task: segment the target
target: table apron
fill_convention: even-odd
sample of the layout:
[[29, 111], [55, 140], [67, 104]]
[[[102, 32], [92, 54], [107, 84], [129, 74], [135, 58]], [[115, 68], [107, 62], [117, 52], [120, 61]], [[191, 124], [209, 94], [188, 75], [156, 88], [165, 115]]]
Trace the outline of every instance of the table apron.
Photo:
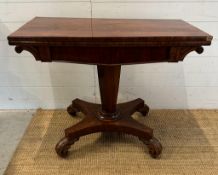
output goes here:
[[157, 46], [135, 47], [90, 47], [68, 46], [40, 46], [34, 45], [30, 46], [24, 45], [16, 46], [16, 50], [19, 54], [24, 50], [31, 52], [36, 59], [43, 62], [49, 62], [53, 61], [62, 62], [68, 62], [85, 64], [106, 65], [115, 65], [136, 64], [145, 63], [166, 62], [175, 62], [182, 61], [189, 52], [195, 51], [199, 54], [203, 52], [203, 48], [200, 46], [169, 46], [161, 47]]

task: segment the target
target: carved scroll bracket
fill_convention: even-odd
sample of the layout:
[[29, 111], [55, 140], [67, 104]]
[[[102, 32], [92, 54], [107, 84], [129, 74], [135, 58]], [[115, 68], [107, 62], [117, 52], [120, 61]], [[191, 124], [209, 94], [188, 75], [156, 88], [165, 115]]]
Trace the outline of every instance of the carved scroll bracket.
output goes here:
[[15, 51], [20, 54], [23, 50], [25, 50], [29, 52], [34, 56], [36, 60], [46, 61], [47, 62], [51, 61], [51, 59], [50, 52], [48, 47], [44, 47], [30, 46], [25, 46], [27, 45], [21, 46], [19, 45], [15, 47]]
[[16, 52], [20, 54], [23, 50], [25, 50], [29, 52], [34, 56], [36, 60], [40, 60], [40, 54], [38, 48], [33, 46], [16, 46], [15, 49]]
[[173, 47], [170, 49], [169, 56], [169, 60], [167, 61], [171, 62], [175, 62], [182, 61], [186, 56], [188, 54], [193, 51], [195, 51], [199, 54], [203, 53], [204, 50], [202, 46], [198, 46], [196, 47]]

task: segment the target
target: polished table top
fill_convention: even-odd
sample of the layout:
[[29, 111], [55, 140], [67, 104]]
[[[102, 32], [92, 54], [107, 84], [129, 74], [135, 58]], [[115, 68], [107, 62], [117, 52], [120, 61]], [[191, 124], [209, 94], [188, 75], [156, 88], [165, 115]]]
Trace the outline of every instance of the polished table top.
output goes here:
[[158, 42], [171, 42], [175, 41], [186, 42], [201, 42], [201, 44], [209, 44], [212, 38], [210, 35], [204, 32], [189, 24], [182, 20], [167, 20], [145, 19], [98, 19], [66, 18], [56, 18], [40, 17], [36, 17], [8, 37], [10, 43], [20, 43], [29, 41], [40, 42], [62, 41], [66, 42], [81, 41], [87, 41], [91, 42], [98, 41], [102, 41], [133, 42], [157, 42], [157, 44], [161, 44]]

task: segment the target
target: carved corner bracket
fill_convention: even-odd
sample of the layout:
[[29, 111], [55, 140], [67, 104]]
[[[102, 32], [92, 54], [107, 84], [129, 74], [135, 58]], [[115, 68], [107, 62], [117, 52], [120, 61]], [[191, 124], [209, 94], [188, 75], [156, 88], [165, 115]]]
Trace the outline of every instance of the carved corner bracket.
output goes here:
[[188, 54], [193, 51], [195, 51], [199, 54], [203, 53], [204, 50], [202, 46], [196, 46], [198, 47], [194, 46], [196, 47], [191, 46], [193, 47], [174, 47], [170, 48], [169, 59], [168, 61], [171, 62], [175, 62], [182, 61], [186, 56]]
[[29, 52], [34, 56], [36, 60], [46, 61], [48, 61], [46, 62], [51, 61], [50, 52], [49, 48], [47, 47], [30, 46], [23, 45], [19, 45], [15, 47], [15, 51], [20, 54], [23, 50], [25, 50]]
[[23, 50], [25, 50], [29, 52], [34, 56], [36, 60], [40, 60], [40, 53], [37, 47], [31, 46], [16, 46], [15, 49], [16, 52], [20, 54]]

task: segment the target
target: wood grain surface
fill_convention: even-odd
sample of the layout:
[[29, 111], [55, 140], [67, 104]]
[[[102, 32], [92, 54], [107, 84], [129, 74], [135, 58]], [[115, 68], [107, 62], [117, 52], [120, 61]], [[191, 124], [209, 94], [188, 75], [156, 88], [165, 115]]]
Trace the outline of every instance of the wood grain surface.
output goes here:
[[166, 20], [144, 19], [104, 19], [72, 18], [56, 18], [40, 17], [36, 17], [8, 37], [10, 43], [18, 43], [18, 41], [40, 41], [44, 42], [53, 41], [79, 41], [83, 40], [88, 41], [128, 41], [135, 42], [139, 41], [156, 42], [165, 41], [169, 42], [174, 41], [193, 41], [201, 41], [202, 44], [209, 44], [212, 38], [210, 35], [191, 25], [187, 23], [182, 20]]

